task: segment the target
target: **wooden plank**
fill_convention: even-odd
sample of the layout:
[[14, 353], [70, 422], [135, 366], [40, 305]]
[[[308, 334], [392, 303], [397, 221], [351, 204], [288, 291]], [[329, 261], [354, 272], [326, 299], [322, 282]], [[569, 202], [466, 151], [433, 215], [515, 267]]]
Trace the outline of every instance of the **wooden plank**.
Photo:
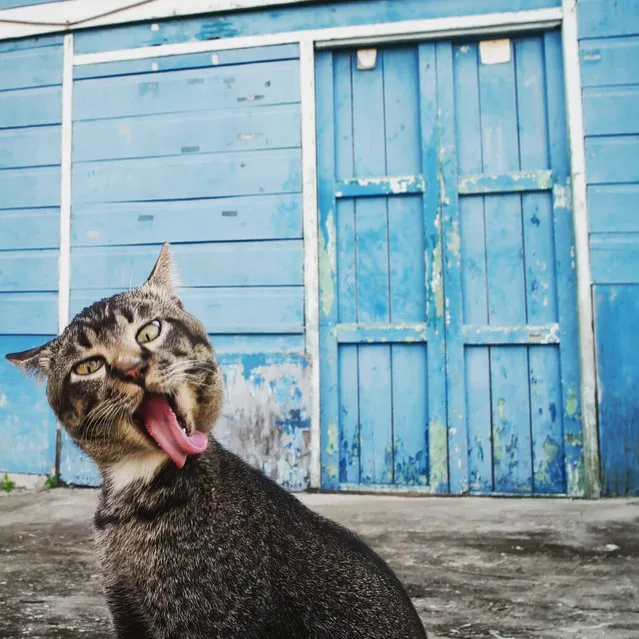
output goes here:
[[245, 335], [223, 335], [217, 334], [210, 337], [217, 354], [243, 354], [266, 353], [304, 353], [304, 336], [299, 334], [291, 335], [261, 335], [257, 334]]
[[639, 430], [637, 426], [637, 409], [636, 392], [639, 375], [639, 362], [636, 356], [637, 323], [636, 319], [639, 315], [639, 285], [613, 286], [594, 287], [594, 296], [598, 373], [599, 436], [601, 456], [602, 488], [605, 496], [639, 496]]
[[[528, 371], [528, 355], [525, 347], [497, 346], [491, 348], [491, 401], [492, 407], [494, 482], [496, 492], [532, 493], [532, 473]], [[521, 199], [516, 195], [491, 195], [485, 197], [489, 319], [490, 324], [522, 325], [526, 320]], [[484, 171], [490, 173], [515, 171], [520, 169], [519, 158], [515, 65], [511, 63], [496, 65], [479, 65], [483, 159]]]
[[[4, 54], [9, 52], [53, 46], [58, 45], [62, 46], [63, 42], [63, 35], [40, 35], [42, 36], [30, 37], [26, 37], [18, 39], [4, 40], [0, 42], [0, 54]], [[46, 0], [50, 2], [55, 0]]]
[[[342, 2], [333, 0], [322, 4], [309, 3], [303, 6], [276, 11], [240, 11], [203, 17], [159, 21], [155, 30], [149, 29], [148, 23], [131, 25], [87, 32], [81, 31], [77, 33], [76, 53], [90, 53], [98, 51], [109, 51], [170, 43], [275, 33], [340, 26], [353, 26], [388, 22], [470, 15], [478, 14], [477, 3], [471, 0], [446, 0], [401, 0], [400, 4], [390, 3], [386, 0], [368, 0], [363, 3], [355, 1]], [[560, 6], [559, 0], [482, 0], [481, 11], [487, 13], [506, 11], [510, 12]]]
[[[359, 346], [361, 483], [391, 483], [393, 479], [393, 438], [390, 346]], [[389, 278], [388, 213], [386, 200], [381, 198], [357, 200], [355, 207], [358, 323], [390, 322]], [[384, 132], [384, 70], [379, 64], [374, 70], [361, 72], [352, 63], [351, 74], [353, 97], [353, 116], [354, 175], [361, 178], [384, 175], [386, 171], [386, 142]]]
[[0, 291], [13, 291], [17, 292], [36, 291], [57, 291], [57, 272], [58, 256], [56, 250], [35, 250], [33, 251], [6, 251], [0, 252]]
[[133, 75], [79, 81], [74, 84], [74, 121], [93, 119], [148, 115], [163, 113], [190, 112], [196, 110], [217, 110], [256, 105], [261, 106], [296, 103], [300, 101], [299, 84], [299, 65], [297, 61], [282, 61], [238, 66], [231, 69], [221, 68], [198, 69], [157, 73], [153, 77]]
[[427, 482], [428, 457], [427, 442], [428, 415], [427, 396], [428, 388], [426, 347], [417, 345], [402, 345], [396, 344], [391, 347], [392, 373], [392, 391], [393, 397], [392, 410], [394, 447], [393, 458], [394, 470], [393, 474], [394, 482], [399, 486], [425, 486]]
[[578, 342], [577, 287], [573, 248], [575, 243], [573, 214], [570, 193], [570, 157], [566, 123], [566, 101], [564, 89], [563, 53], [560, 33], [556, 32], [544, 35], [547, 106], [551, 167], [555, 174], [557, 182], [553, 192], [553, 207], [557, 305], [561, 345], [559, 352], [561, 379], [564, 461], [567, 493], [573, 495], [583, 494], [585, 475], [591, 478], [598, 476], [598, 468], [592, 467], [585, 473], [583, 449], [584, 433], [582, 428], [580, 391], [581, 387], [579, 367], [580, 358]]
[[[179, 295], [184, 304], [185, 310], [198, 318], [204, 325], [210, 335], [223, 334], [247, 334], [254, 335], [303, 334], [303, 291], [301, 287], [290, 287], [194, 288], [180, 289]], [[102, 289], [98, 290], [73, 290], [71, 297], [71, 315], [74, 315], [97, 300], [117, 293], [118, 289]]]
[[200, 241], [216, 241], [302, 239], [301, 195], [297, 194], [276, 195], [155, 202], [117, 203], [74, 206], [72, 215], [71, 240], [73, 246], [118, 245], [125, 241], [130, 244], [161, 243], [170, 237], [173, 243], [189, 242], [196, 238]]
[[50, 2], [54, 2], [57, 0], [0, 0], [0, 9], [7, 9], [32, 5], [49, 3]]
[[427, 323], [394, 324], [360, 324], [337, 324], [336, 329], [336, 336], [338, 343], [345, 344], [386, 343], [422, 343], [427, 341]]
[[[428, 410], [427, 349], [423, 346], [393, 345], [391, 349], [394, 482], [399, 486], [427, 484], [428, 453], [427, 448]], [[424, 249], [424, 226], [421, 197], [393, 197], [388, 200], [389, 271], [390, 287], [390, 319], [396, 330], [407, 322], [420, 322], [423, 339], [427, 337]], [[391, 175], [418, 174], [421, 169], [419, 73], [416, 47], [386, 50], [381, 61], [384, 72], [384, 104], [387, 172]], [[423, 192], [423, 176], [419, 175], [421, 186]]]
[[144, 117], [119, 118], [79, 122], [74, 125], [74, 137], [73, 162], [153, 157], [175, 155], [203, 154], [221, 152], [237, 152], [266, 149], [294, 148], [300, 146], [300, 111], [298, 105], [283, 105], [266, 108], [260, 107], [238, 108], [232, 112], [224, 111], [162, 114]]
[[636, 114], [639, 110], [639, 86], [632, 86], [592, 88], [584, 88], [583, 95], [584, 123], [586, 136], [603, 135], [626, 135], [639, 134], [639, 124]]
[[42, 86], [57, 85], [62, 84], [62, 47], [58, 46], [19, 50], [3, 53], [0, 57], [0, 90], [22, 89]]
[[52, 165], [59, 165], [61, 160], [60, 151], [61, 138], [59, 125], [30, 128], [10, 129], [0, 131], [0, 169], [34, 167]]
[[[172, 245], [172, 253], [178, 268], [182, 284], [187, 287], [238, 286], [302, 286], [302, 243], [298, 241], [273, 241], [269, 242], [241, 242], [189, 244]], [[124, 290], [141, 284], [152, 269], [159, 247], [154, 245], [99, 248], [73, 248], [71, 256], [71, 285], [74, 290], [90, 290], [109, 288]]]
[[[634, 136], [606, 136], [590, 138], [586, 138], [586, 148], [587, 176], [589, 184], [613, 183], [614, 184], [639, 182], [639, 164], [636, 160], [639, 153], [639, 135]], [[615, 227], [609, 226], [610, 231]]]
[[469, 345], [518, 345], [535, 344], [542, 345], [559, 343], [559, 326], [556, 322], [540, 325], [508, 326], [486, 325], [463, 325], [462, 333], [464, 342]]
[[582, 86], [587, 87], [639, 84], [639, 68], [636, 62], [639, 57], [639, 37], [633, 37], [584, 40], [580, 43], [580, 53], [582, 80]]
[[253, 151], [240, 154], [211, 154], [196, 156], [169, 157], [75, 164], [73, 168], [73, 204], [167, 200], [299, 192], [301, 188], [301, 159], [299, 149], [285, 150]]
[[[56, 452], [56, 421], [47, 401], [44, 385], [37, 385], [3, 357], [0, 362], [0, 470], [7, 472], [50, 474], [54, 472]], [[22, 351], [40, 345], [53, 337], [55, 333], [45, 336], [38, 336], [0, 335], [0, 352], [5, 353]], [[0, 323], [4, 319], [0, 311]]]
[[[533, 474], [533, 492], [538, 493], [566, 493], [564, 461], [563, 422], [561, 411], [561, 390], [558, 348], [530, 347], [528, 351], [528, 382], [530, 390], [530, 408]], [[553, 211], [551, 195], [544, 193], [527, 193], [522, 195], [523, 230], [524, 234], [524, 257], [526, 272], [526, 314], [528, 323], [540, 325], [558, 320], [555, 264]], [[515, 46], [521, 167], [526, 170], [550, 166], [548, 143], [547, 103], [543, 38], [537, 37], [518, 40]], [[543, 343], [558, 342], [559, 325], [555, 324], [548, 329]]]
[[592, 233], [600, 233], [609, 231], [639, 233], [639, 184], [634, 183], [630, 184], [593, 185], [588, 188], [588, 197], [590, 229]]
[[590, 236], [592, 280], [596, 284], [630, 284], [639, 282], [639, 234], [597, 233]]
[[[0, 293], [0, 335], [53, 335], [57, 330], [57, 294], [52, 292], [44, 293], [35, 292], [31, 293]], [[8, 350], [4, 353], [12, 352]]]
[[339, 378], [340, 382], [339, 403], [340, 414], [339, 443], [339, 482], [360, 483], [360, 426], [359, 403], [358, 352], [358, 346], [345, 345], [338, 348], [339, 358]]
[[[428, 485], [435, 494], [449, 492], [449, 464], [447, 435], [445, 353], [444, 301], [440, 199], [442, 195], [437, 187], [426, 191], [422, 200], [425, 238], [426, 288], [426, 313], [428, 330], [427, 367], [427, 384], [428, 430], [427, 434], [428, 460]], [[420, 97], [421, 163], [426, 183], [438, 185], [439, 116], [437, 63], [435, 45], [430, 43], [418, 46], [419, 87]]]
[[145, 59], [77, 66], [74, 69], [74, 79], [85, 79], [112, 76], [149, 73], [199, 68], [222, 67], [233, 65], [269, 61], [290, 60], [299, 58], [299, 46], [295, 44], [273, 46], [190, 54], [178, 56], [157, 57], [152, 59]]
[[321, 393], [320, 414], [321, 436], [321, 488], [334, 490], [339, 488], [339, 441], [340, 433], [338, 347], [333, 333], [338, 317], [337, 293], [336, 208], [334, 193], [335, 173], [335, 77], [332, 52], [319, 52], [316, 59], [317, 130], [318, 158], [319, 253], [320, 309], [320, 364]]
[[44, 168], [8, 170], [0, 171], [0, 193], [2, 193], [2, 200], [0, 204], [0, 208], [7, 209], [57, 207], [60, 202], [60, 167], [44, 167]]
[[0, 128], [22, 127], [39, 125], [60, 124], [61, 120], [61, 87], [57, 86], [38, 88], [0, 92]]
[[405, 195], [422, 193], [425, 189], [423, 176], [419, 175], [395, 175], [397, 176], [381, 177], [354, 178], [349, 180], [338, 181], [336, 184], [336, 198], [376, 197], [390, 195]]
[[0, 211], [0, 250], [55, 248], [59, 247], [59, 208], [47, 208], [45, 209], [11, 210]]
[[390, 346], [384, 345], [360, 345], [359, 350], [358, 373], [359, 387], [360, 453], [361, 474], [360, 479], [361, 484], [393, 484], [394, 456], [392, 429], [391, 361]]
[[464, 379], [464, 347], [461, 330], [463, 320], [462, 277], [462, 266], [458, 189], [458, 176], [457, 139], [455, 109], [457, 100], [461, 100], [463, 94], [456, 96], [454, 60], [452, 45], [440, 42], [437, 46], [437, 79], [439, 106], [440, 143], [439, 156], [439, 176], [444, 274], [446, 354], [447, 396], [447, 413], [450, 492], [460, 494], [467, 492], [469, 487], [468, 466], [468, 425], [466, 415], [466, 397], [463, 383], [454, 383]]
[[580, 0], [578, 14], [580, 38], [595, 38], [599, 37], [639, 35], [639, 17], [636, 0], [625, 0], [621, 2], [610, 3], [606, 0]]
[[460, 195], [471, 195], [495, 193], [511, 193], [533, 191], [544, 191], [552, 189], [553, 181], [552, 172], [545, 170], [531, 170], [489, 175], [462, 175], [459, 179], [458, 190]]
[[[462, 348], [457, 345], [457, 358], [463, 358], [464, 374], [449, 378], [449, 388], [462, 386], [457, 391], [457, 396], [465, 395], [466, 415], [468, 434], [468, 475], [469, 489], [473, 492], [485, 493], [493, 490], [492, 445], [489, 352], [489, 348]], [[459, 214], [461, 250], [461, 287], [464, 317], [455, 319], [486, 328], [488, 321], [488, 304], [484, 199], [461, 197], [459, 201]], [[465, 96], [455, 102], [459, 171], [463, 174], [481, 174], [483, 170], [482, 161], [481, 130], [478, 73], [478, 48], [476, 44], [455, 46], [454, 50], [455, 70], [455, 94]], [[453, 357], [449, 347], [448, 358]]]

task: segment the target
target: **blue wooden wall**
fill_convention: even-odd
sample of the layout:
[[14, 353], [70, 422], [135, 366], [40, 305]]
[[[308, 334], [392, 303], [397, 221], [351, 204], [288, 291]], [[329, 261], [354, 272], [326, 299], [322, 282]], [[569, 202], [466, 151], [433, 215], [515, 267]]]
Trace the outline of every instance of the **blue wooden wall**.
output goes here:
[[[141, 283], [151, 269], [162, 241], [169, 240], [179, 269], [184, 305], [204, 322], [223, 365], [227, 380], [225, 416], [216, 432], [223, 441], [289, 488], [302, 489], [308, 482], [309, 372], [304, 353], [299, 61], [297, 45], [191, 55], [76, 68], [74, 81], [71, 243], [71, 315], [96, 299]], [[62, 450], [61, 473], [64, 480], [83, 484], [97, 481], [91, 465], [65, 436]]]
[[[57, 308], [59, 227], [61, 87], [62, 49], [59, 37], [0, 44], [0, 349], [2, 353], [22, 350], [44, 342], [57, 333]], [[46, 401], [43, 387], [38, 387], [2, 357], [0, 361], [0, 471], [51, 473], [55, 465], [56, 423]]]
[[603, 491], [608, 495], [639, 495], [639, 366], [637, 329], [639, 317], [639, 0], [581, 0], [578, 9], [586, 142], [588, 197], [597, 354], [600, 450]]

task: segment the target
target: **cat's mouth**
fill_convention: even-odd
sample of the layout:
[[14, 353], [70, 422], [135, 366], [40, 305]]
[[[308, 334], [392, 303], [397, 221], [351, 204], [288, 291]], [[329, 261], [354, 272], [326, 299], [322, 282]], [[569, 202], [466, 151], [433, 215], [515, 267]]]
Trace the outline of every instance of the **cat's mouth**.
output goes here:
[[207, 435], [195, 429], [189, 429], [187, 424], [174, 398], [169, 395], [150, 393], [145, 393], [144, 398], [133, 415], [133, 421], [137, 427], [165, 452], [179, 468], [183, 467], [188, 455], [201, 453], [207, 448]]

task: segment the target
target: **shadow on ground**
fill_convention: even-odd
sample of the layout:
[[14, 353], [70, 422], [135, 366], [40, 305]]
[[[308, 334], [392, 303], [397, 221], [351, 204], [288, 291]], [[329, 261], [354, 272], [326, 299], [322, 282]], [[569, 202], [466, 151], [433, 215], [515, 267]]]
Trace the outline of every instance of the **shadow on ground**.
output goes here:
[[[406, 586], [433, 639], [634, 639], [639, 636], [639, 499], [591, 502], [566, 500], [462, 498], [407, 498], [343, 495], [305, 495], [301, 498], [316, 510], [354, 529], [388, 561]], [[43, 639], [113, 638], [95, 570], [91, 540], [90, 523], [97, 494], [94, 490], [58, 489], [38, 492], [19, 491], [0, 495], [0, 637], [4, 639], [32, 638]]]

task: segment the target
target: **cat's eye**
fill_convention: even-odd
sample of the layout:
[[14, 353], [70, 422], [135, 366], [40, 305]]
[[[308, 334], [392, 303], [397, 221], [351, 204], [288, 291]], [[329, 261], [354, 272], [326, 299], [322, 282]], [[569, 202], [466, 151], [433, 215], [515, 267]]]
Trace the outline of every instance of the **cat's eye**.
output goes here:
[[161, 332], [161, 324], [159, 320], [154, 320], [147, 324], [140, 329], [136, 335], [136, 339], [139, 344], [145, 344], [153, 341], [158, 338]]
[[99, 370], [104, 364], [104, 360], [101, 358], [90, 358], [79, 363], [75, 365], [73, 370], [77, 375], [81, 376], [85, 376], [93, 373]]

